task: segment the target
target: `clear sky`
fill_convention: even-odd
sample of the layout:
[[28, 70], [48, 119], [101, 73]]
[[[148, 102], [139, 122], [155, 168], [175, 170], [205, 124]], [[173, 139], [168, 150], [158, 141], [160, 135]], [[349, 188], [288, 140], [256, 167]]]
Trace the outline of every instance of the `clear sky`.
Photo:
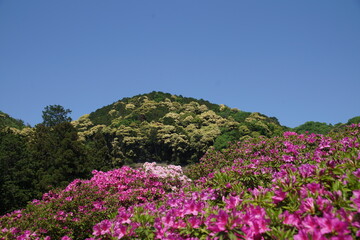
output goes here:
[[317, 121], [335, 124], [360, 115], [360, 0], [354, 0], [225, 0], [63, 0], [59, 1], [39, 0], [0, 0], [0, 110], [33, 125], [41, 122], [42, 111], [46, 105], [59, 104], [73, 111], [70, 117], [74, 119], [123, 98], [153, 91], [161, 91], [188, 97], [201, 98], [217, 104], [223, 104], [246, 111], [257, 112], [277, 117], [281, 124], [291, 127], [297, 126], [307, 121]]

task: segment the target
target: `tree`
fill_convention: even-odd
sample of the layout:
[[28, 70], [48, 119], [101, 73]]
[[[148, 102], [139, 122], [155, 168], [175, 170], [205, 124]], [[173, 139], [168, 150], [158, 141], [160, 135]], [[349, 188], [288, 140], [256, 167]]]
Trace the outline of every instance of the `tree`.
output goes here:
[[309, 121], [297, 127], [293, 128], [293, 132], [294, 131], [300, 134], [307, 132], [311, 133], [322, 134], [326, 134], [330, 132], [333, 128], [334, 127], [330, 124], [318, 122], [310, 121]]
[[0, 128], [9, 127], [15, 128], [22, 129], [25, 127], [24, 121], [19, 119], [15, 119], [11, 117], [7, 114], [1, 111], [0, 112]]
[[43, 121], [42, 125], [43, 124], [48, 127], [52, 127], [60, 123], [66, 122], [70, 122], [72, 121], [71, 117], [68, 116], [72, 111], [68, 109], [64, 109], [64, 107], [60, 105], [49, 105], [44, 108], [43, 115], [42, 114]]
[[347, 124], [350, 125], [351, 124], [355, 124], [360, 123], [360, 116], [355, 116], [357, 117], [354, 117], [348, 120]]
[[34, 180], [34, 191], [39, 195], [53, 188], [66, 186], [71, 181], [77, 178], [84, 178], [89, 176], [92, 169], [91, 170], [87, 160], [85, 147], [78, 139], [78, 135], [76, 130], [71, 123], [66, 122], [55, 125], [54, 127], [47, 127], [41, 124], [37, 125], [31, 140], [29, 143], [29, 149], [32, 159], [32, 165], [28, 167], [34, 171], [36, 176]]
[[8, 129], [0, 130], [0, 204], [0, 214], [2, 214], [22, 207], [34, 197], [31, 190], [31, 178], [27, 178], [28, 174], [25, 173], [26, 169], [23, 168], [25, 162], [29, 159], [25, 141], [23, 137], [14, 133]]

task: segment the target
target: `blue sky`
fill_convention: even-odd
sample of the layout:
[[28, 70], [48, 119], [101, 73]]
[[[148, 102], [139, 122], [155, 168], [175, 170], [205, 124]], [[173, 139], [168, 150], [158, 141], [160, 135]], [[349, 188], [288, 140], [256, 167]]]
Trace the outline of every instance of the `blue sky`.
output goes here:
[[74, 119], [123, 98], [153, 91], [162, 91], [189, 97], [200, 98], [246, 111], [257, 112], [277, 117], [281, 124], [291, 127], [297, 126], [307, 121], [316, 121], [330, 123], [346, 122], [349, 118], [360, 115], [360, 0], [304, 0], [300, 1], [278, 0], [129, 0], [65, 0], [59, 1], [37, 0], [0, 0], [0, 110], [33, 125], [41, 122], [42, 111], [46, 105], [59, 104], [73, 111], [70, 117]]

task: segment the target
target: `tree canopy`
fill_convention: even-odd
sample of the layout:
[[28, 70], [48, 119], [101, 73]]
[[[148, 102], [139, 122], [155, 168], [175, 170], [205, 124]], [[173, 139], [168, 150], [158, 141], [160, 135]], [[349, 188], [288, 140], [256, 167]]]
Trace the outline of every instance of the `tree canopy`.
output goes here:
[[43, 120], [42, 124], [46, 125], [44, 126], [52, 127], [58, 124], [65, 122], [70, 122], [72, 121], [71, 117], [67, 116], [72, 112], [70, 109], [64, 109], [64, 107], [60, 105], [49, 105], [45, 107], [42, 115]]

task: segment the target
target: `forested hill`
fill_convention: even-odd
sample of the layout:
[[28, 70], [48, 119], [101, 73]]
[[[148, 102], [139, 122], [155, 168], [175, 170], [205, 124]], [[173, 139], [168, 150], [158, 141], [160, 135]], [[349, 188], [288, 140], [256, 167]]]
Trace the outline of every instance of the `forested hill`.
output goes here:
[[252, 137], [264, 136], [269, 137], [281, 134], [285, 128], [281, 126], [276, 118], [257, 113], [247, 112], [221, 105], [213, 104], [205, 100], [183, 97], [160, 92], [152, 92], [148, 94], [139, 95], [129, 98], [125, 98], [88, 114], [73, 122], [83, 140], [88, 141], [100, 135], [104, 138], [109, 148], [109, 153], [116, 162], [122, 162], [126, 163], [152, 161], [185, 164], [198, 161], [210, 146], [220, 149], [226, 147], [228, 143]]
[[13, 118], [7, 114], [1, 111], [0, 112], [0, 128], [5, 126], [15, 128], [21, 129], [25, 127], [25, 125], [23, 121], [18, 119]]

